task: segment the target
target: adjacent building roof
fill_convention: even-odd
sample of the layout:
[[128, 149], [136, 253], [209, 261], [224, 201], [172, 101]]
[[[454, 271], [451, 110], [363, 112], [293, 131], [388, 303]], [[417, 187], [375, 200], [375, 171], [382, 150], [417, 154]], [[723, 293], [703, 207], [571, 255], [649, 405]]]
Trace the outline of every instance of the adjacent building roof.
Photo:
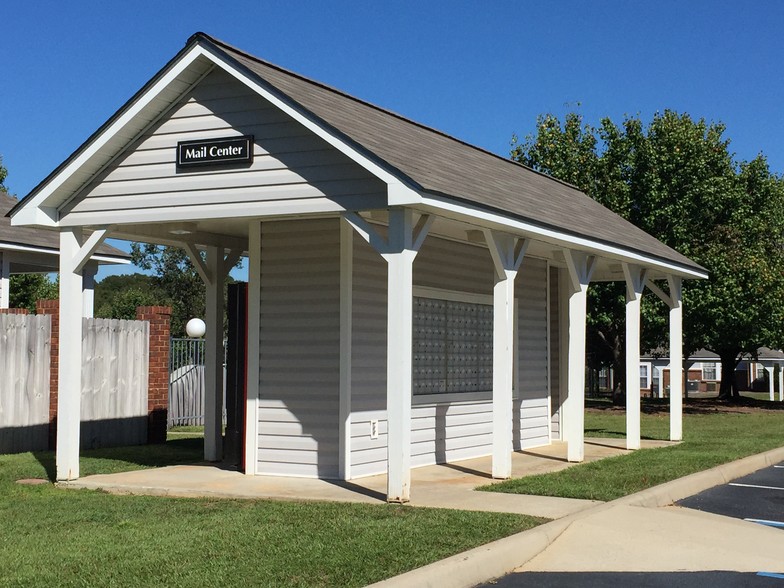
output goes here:
[[[34, 248], [39, 251], [47, 250], [56, 255], [59, 251], [59, 233], [55, 231], [25, 226], [11, 226], [10, 219], [6, 215], [18, 202], [15, 198], [0, 189], [0, 250], [5, 245], [10, 245]], [[102, 244], [94, 255], [105, 258], [112, 258], [121, 263], [129, 259], [129, 255], [123, 251], [106, 244]], [[104, 259], [103, 262], [111, 262], [111, 259]], [[56, 260], [53, 267], [57, 266]]]

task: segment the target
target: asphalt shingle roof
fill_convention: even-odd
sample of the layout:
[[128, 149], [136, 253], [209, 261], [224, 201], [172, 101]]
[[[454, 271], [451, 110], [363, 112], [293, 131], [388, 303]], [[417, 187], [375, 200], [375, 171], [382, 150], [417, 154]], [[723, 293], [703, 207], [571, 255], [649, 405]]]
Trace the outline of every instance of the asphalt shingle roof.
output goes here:
[[[17, 204], [17, 200], [0, 189], [0, 250], [3, 244], [10, 244], [50, 249], [54, 253], [59, 252], [59, 233], [55, 231], [25, 226], [12, 226], [10, 218], [5, 214]], [[123, 259], [127, 259], [129, 255], [121, 250], [104, 243], [97, 250], [95, 254], [115, 257]]]
[[574, 187], [508, 159], [503, 158], [334, 89], [269, 63], [202, 33], [198, 33], [191, 39], [209, 43], [274, 90], [283, 98], [293, 102], [323, 121], [367, 155], [412, 185], [428, 192], [481, 206], [537, 225], [632, 250], [699, 271], [703, 268], [592, 199]]

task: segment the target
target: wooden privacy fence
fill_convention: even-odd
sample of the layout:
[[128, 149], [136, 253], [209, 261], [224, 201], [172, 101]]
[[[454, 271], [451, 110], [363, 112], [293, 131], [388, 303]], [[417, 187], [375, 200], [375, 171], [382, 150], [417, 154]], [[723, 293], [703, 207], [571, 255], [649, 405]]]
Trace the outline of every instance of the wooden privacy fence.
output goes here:
[[0, 453], [9, 453], [47, 449], [49, 441], [49, 410], [50, 396], [49, 382], [51, 318], [45, 315], [0, 314]]
[[147, 407], [149, 348], [149, 324], [145, 321], [133, 321], [113, 319], [92, 319], [84, 318], [83, 323], [82, 356], [81, 424], [80, 443], [83, 448], [91, 448], [105, 445], [108, 439], [114, 445], [131, 445], [145, 443], [147, 438]]
[[[84, 319], [82, 333], [83, 366], [82, 371], [80, 444], [82, 448], [162, 442], [166, 440], [166, 409], [168, 400], [169, 308], [152, 306], [137, 308], [137, 317], [144, 320]], [[58, 388], [59, 308], [57, 301], [39, 301], [37, 315], [0, 313], [0, 454], [53, 448], [57, 415]]]

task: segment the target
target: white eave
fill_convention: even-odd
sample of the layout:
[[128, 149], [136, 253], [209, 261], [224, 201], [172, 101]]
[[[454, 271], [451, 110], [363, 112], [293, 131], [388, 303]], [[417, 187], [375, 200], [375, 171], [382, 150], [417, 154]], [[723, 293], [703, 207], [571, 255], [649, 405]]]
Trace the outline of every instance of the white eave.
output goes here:
[[665, 273], [692, 279], [708, 279], [707, 273], [614, 245], [553, 229], [484, 209], [480, 207], [463, 204], [439, 195], [424, 194], [420, 209], [450, 217], [454, 219], [498, 229], [522, 236], [534, 238], [564, 248], [588, 251], [601, 256], [658, 269]]

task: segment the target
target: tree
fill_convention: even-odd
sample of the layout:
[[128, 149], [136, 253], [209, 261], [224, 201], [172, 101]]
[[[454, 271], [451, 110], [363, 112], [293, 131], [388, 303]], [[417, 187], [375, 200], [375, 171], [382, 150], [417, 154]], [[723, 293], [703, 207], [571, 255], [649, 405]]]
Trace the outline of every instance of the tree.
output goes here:
[[41, 274], [15, 274], [10, 277], [9, 307], [13, 308], [26, 308], [29, 312], [34, 313], [36, 309], [36, 302], [39, 300], [50, 299], [57, 299], [59, 295], [58, 288], [58, 283], [49, 279], [47, 275]]
[[135, 273], [136, 274], [108, 276], [95, 285], [95, 316], [101, 318], [110, 318], [132, 320], [136, 319], [136, 308], [140, 306], [170, 305], [165, 296], [154, 284], [154, 277], [145, 274]]
[[[538, 118], [537, 134], [520, 143], [513, 139], [512, 158], [576, 185], [593, 198], [708, 269], [711, 279], [687, 282], [684, 287], [684, 348], [688, 354], [703, 347], [720, 355], [722, 366], [721, 397], [739, 396], [732, 375], [740, 357], [762, 346], [780, 347], [783, 342], [780, 303], [784, 294], [784, 184], [781, 178], [771, 173], [763, 156], [738, 164], [729, 151], [729, 140], [724, 137], [725, 126], [669, 111], [655, 115], [647, 126], [637, 117], [628, 117], [620, 127], [605, 117], [597, 129], [583, 124], [579, 114], [568, 113], [563, 124], [552, 114]], [[613, 293], [609, 285], [593, 285], [589, 292], [589, 342], [600, 341], [613, 350], [614, 367], [622, 368], [623, 302], [621, 289]], [[643, 298], [643, 346], [652, 350], [666, 343], [664, 305], [654, 297]]]
[[171, 303], [172, 309], [171, 326], [173, 334], [184, 335], [186, 322], [194, 317], [203, 317], [205, 312], [205, 288], [203, 283], [184, 250], [179, 248], [149, 244], [133, 243], [131, 249], [132, 262], [141, 269], [154, 271], [153, 282], [156, 289]]
[[[203, 317], [205, 313], [205, 299], [206, 289], [201, 279], [184, 250], [179, 248], [149, 244], [133, 243], [131, 250], [132, 262], [142, 269], [154, 271], [153, 285], [172, 305], [172, 334], [184, 335], [187, 321], [195, 317]], [[225, 286], [234, 280], [228, 276], [224, 284], [224, 301], [225, 299]], [[234, 267], [241, 266], [239, 261]]]
[[4, 182], [7, 176], [7, 169], [3, 166], [2, 161], [2, 156], [0, 156], [0, 191], [7, 191], [6, 186], [5, 188]]

